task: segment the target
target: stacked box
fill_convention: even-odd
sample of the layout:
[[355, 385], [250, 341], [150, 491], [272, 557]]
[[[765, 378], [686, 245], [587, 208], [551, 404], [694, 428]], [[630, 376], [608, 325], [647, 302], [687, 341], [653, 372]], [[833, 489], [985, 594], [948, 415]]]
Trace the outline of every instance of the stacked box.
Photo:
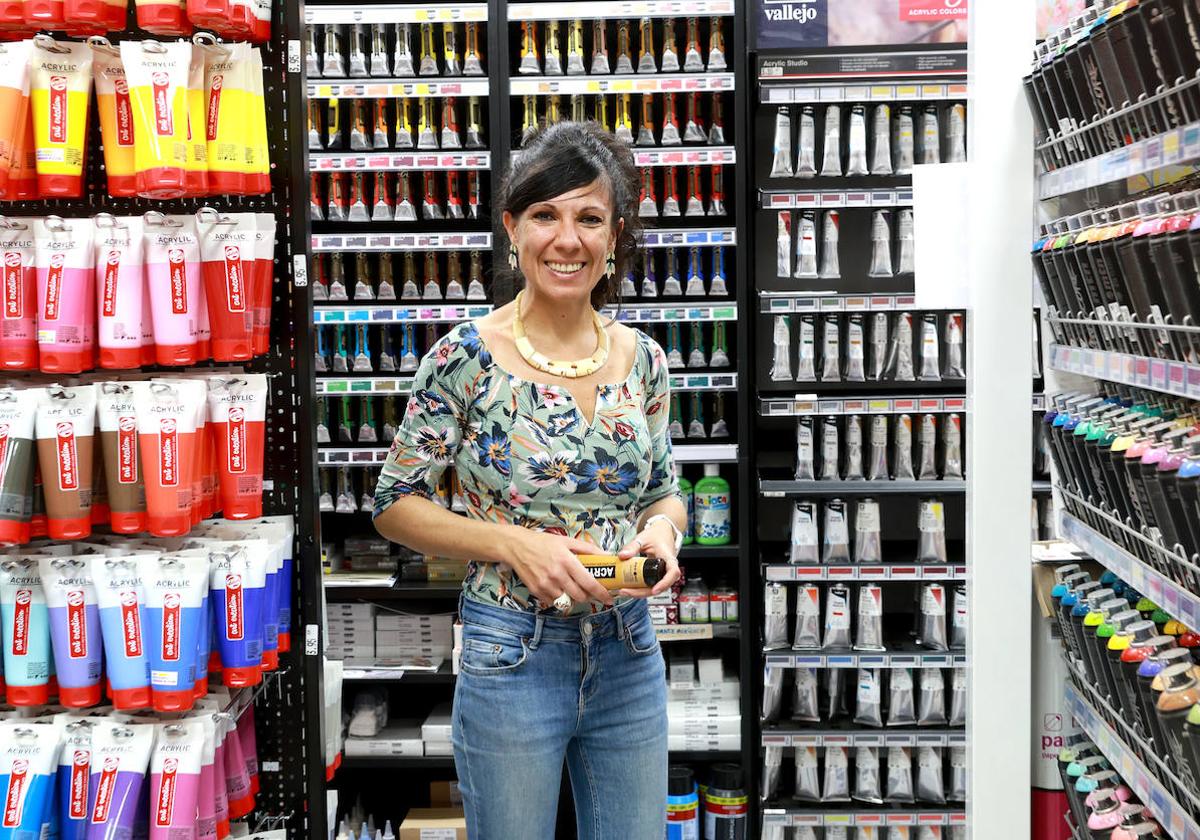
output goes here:
[[363, 572], [372, 571], [394, 571], [397, 567], [398, 560], [391, 552], [391, 544], [386, 540], [378, 537], [359, 536], [346, 538], [342, 554], [342, 570]]
[[327, 605], [327, 634], [326, 655], [333, 659], [374, 660], [376, 654], [374, 632], [376, 606], [369, 604], [333, 603]]
[[426, 755], [448, 756], [453, 754], [451, 739], [452, 720], [451, 715], [452, 707], [450, 703], [442, 703], [432, 709], [422, 726], [422, 736]]
[[346, 757], [377, 756], [424, 756], [423, 742], [421, 738], [421, 721], [417, 719], [392, 719], [388, 726], [372, 737], [346, 737], [345, 742], [345, 753]]
[[453, 647], [453, 615], [416, 615], [382, 612], [375, 617], [374, 642], [377, 656], [381, 659], [420, 657], [445, 660], [450, 658]]

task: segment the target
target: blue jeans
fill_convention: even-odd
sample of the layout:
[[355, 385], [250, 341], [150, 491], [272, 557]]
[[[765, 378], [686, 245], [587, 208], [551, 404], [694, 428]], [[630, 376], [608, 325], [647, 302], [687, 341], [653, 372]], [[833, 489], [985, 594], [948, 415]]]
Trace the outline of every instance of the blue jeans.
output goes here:
[[664, 834], [667, 782], [667, 732], [665, 664], [644, 600], [633, 600], [596, 615], [567, 617], [528, 613], [463, 598], [460, 609], [463, 625], [461, 665], [454, 696], [453, 747], [470, 840], [552, 840], [565, 757], [575, 802], [579, 840], [661, 840]]

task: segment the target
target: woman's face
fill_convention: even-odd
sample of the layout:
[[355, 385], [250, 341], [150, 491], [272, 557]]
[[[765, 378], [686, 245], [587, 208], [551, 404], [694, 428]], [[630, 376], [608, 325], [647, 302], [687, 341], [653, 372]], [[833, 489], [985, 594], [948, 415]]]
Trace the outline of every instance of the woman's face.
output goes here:
[[588, 185], [531, 205], [517, 217], [505, 211], [503, 220], [511, 242], [516, 245], [520, 269], [536, 298], [562, 302], [588, 300], [593, 289], [605, 273], [607, 256], [612, 250], [624, 221], [613, 226], [614, 209], [609, 189], [598, 179]]

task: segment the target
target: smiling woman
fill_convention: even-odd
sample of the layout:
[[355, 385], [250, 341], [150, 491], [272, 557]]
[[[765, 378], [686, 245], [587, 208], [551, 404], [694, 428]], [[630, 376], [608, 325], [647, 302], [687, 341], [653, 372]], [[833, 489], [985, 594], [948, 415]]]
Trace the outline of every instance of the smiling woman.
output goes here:
[[[614, 300], [621, 270], [636, 254], [638, 181], [629, 150], [596, 124], [558, 123], [534, 138], [512, 168], [494, 203], [511, 244], [507, 264], [522, 289], [516, 300], [475, 322], [458, 325], [427, 354], [415, 378], [411, 397], [376, 490], [376, 526], [382, 535], [427, 554], [470, 560], [460, 609], [464, 638], [460, 677], [456, 683], [453, 741], [471, 839], [551, 838], [562, 766], [566, 760], [574, 790], [580, 840], [658, 840], [662, 835], [667, 762], [664, 664], [644, 598], [668, 589], [680, 576], [676, 560], [684, 519], [668, 434], [669, 377], [663, 349], [641, 331], [601, 319], [597, 309]], [[625, 589], [615, 599], [580, 562], [579, 554], [659, 557], [668, 571], [653, 589]], [[459, 517], [434, 502], [452, 465], [467, 516]]]

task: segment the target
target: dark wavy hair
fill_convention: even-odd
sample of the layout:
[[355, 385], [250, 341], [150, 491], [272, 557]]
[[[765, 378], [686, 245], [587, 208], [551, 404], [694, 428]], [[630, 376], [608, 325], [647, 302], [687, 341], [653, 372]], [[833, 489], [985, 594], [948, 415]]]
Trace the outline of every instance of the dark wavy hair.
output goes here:
[[[502, 222], [504, 210], [516, 217], [535, 203], [551, 199], [599, 180], [608, 187], [614, 230], [619, 219], [625, 222], [615, 244], [615, 272], [596, 285], [591, 294], [592, 306], [597, 309], [619, 300], [621, 278], [636, 257], [642, 230], [637, 205], [640, 192], [640, 181], [630, 148], [596, 122], [564, 121], [543, 127], [527, 142], [506, 172], [494, 197], [492, 210], [498, 242], [507, 242], [507, 234]], [[508, 265], [508, 248], [495, 249], [493, 277], [506, 279], [519, 289], [525, 280], [519, 269], [515, 271]]]

